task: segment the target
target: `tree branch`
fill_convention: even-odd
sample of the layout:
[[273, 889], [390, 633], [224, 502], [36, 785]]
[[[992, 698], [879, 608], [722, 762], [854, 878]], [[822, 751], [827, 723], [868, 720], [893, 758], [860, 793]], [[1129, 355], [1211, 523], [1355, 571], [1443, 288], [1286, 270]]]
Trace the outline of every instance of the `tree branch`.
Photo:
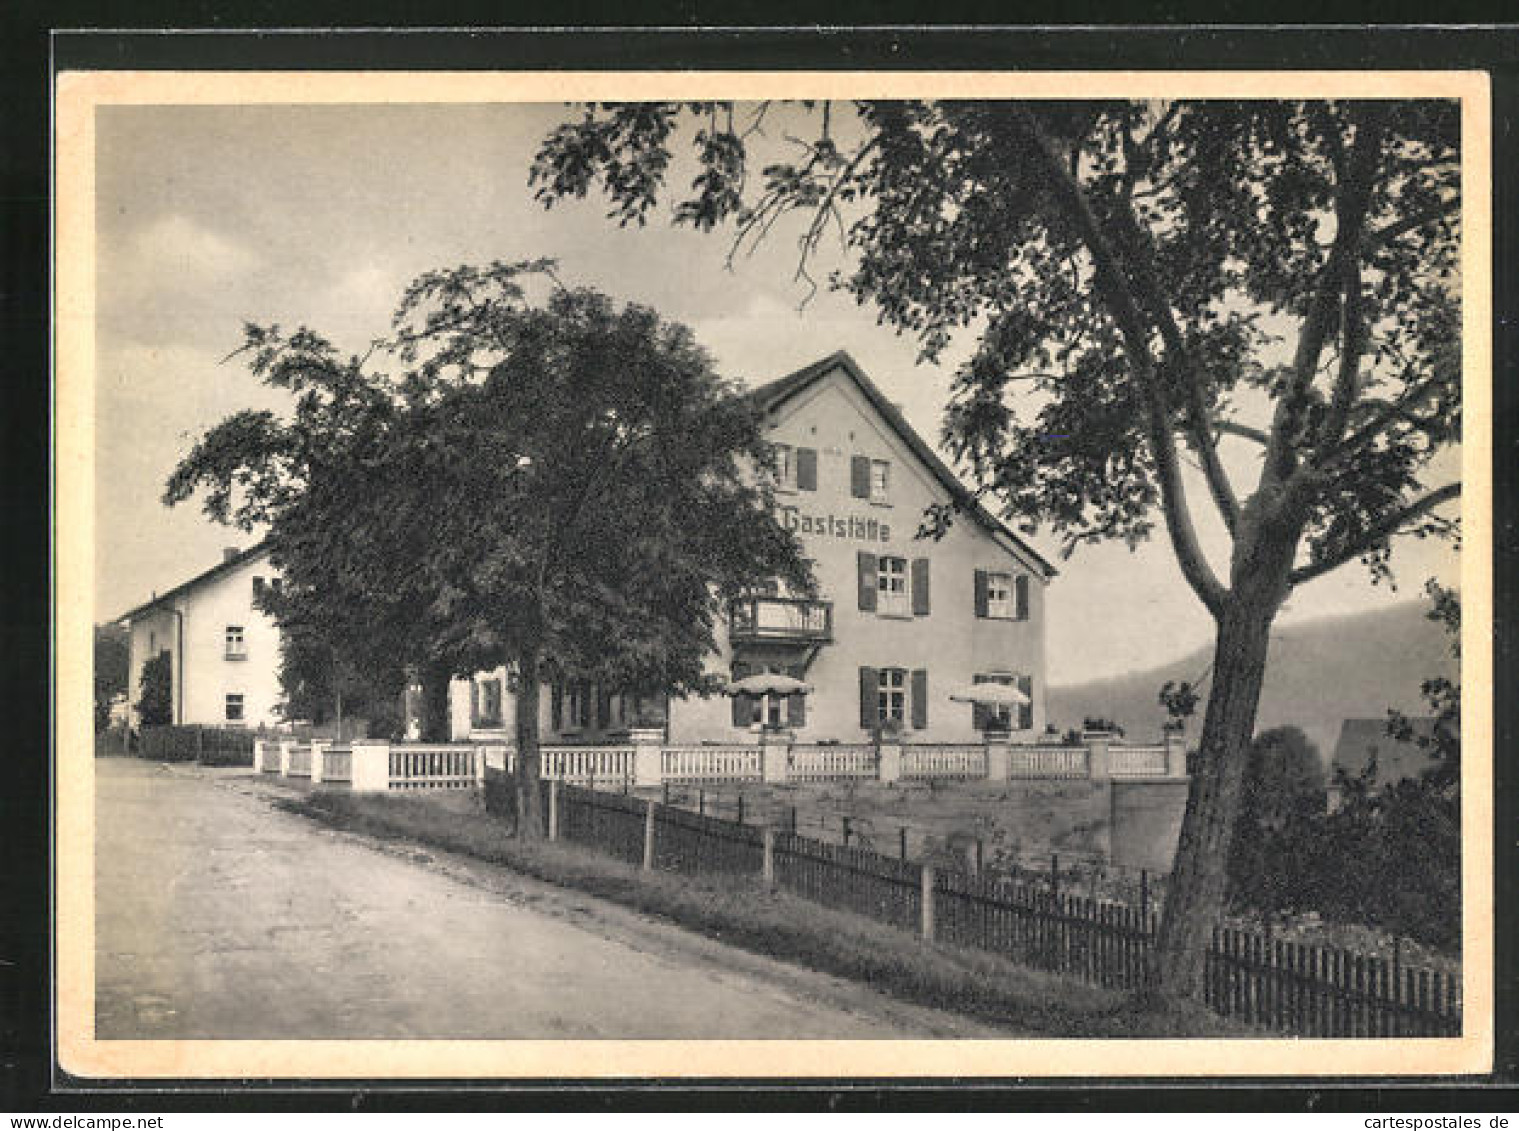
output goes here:
[[1126, 353], [1146, 402], [1147, 429], [1156, 467], [1168, 532], [1184, 577], [1207, 609], [1220, 616], [1228, 595], [1200, 550], [1180, 474], [1169, 405], [1148, 345], [1145, 322], [1129, 282], [1123, 274], [1116, 253], [1101, 228], [1079, 185], [1072, 179], [1031, 113], [1020, 107], [1015, 119], [1030, 141], [1034, 154], [1054, 190], [1055, 199], [1075, 226], [1095, 263], [1097, 284], [1123, 336]]
[[1331, 332], [1346, 278], [1347, 263], [1359, 257], [1376, 165], [1380, 155], [1382, 132], [1380, 118], [1373, 114], [1357, 130], [1353, 150], [1346, 159], [1335, 123], [1329, 123], [1325, 131], [1337, 171], [1344, 170], [1338, 180], [1335, 204], [1337, 227], [1334, 243], [1322, 269], [1301, 330], [1286, 389], [1282, 393], [1272, 425], [1263, 481], [1283, 482], [1296, 470], [1298, 445], [1306, 399], [1318, 369], [1320, 355]]
[[1263, 447], [1269, 445], [1269, 436], [1264, 430], [1233, 421], [1216, 421], [1213, 426], [1215, 431], [1220, 434], [1229, 434], [1251, 440]]
[[1309, 563], [1292, 571], [1289, 577], [1290, 584], [1295, 587], [1335, 569], [1371, 551], [1396, 533], [1402, 526], [1435, 508], [1461, 495], [1461, 485], [1457, 483], [1438, 488], [1414, 503], [1375, 524], [1351, 546], [1323, 560]]
[[1362, 244], [1366, 250], [1374, 250], [1424, 225], [1446, 217], [1457, 211], [1459, 207], [1459, 199], [1454, 199], [1435, 206], [1427, 208], [1367, 233]]

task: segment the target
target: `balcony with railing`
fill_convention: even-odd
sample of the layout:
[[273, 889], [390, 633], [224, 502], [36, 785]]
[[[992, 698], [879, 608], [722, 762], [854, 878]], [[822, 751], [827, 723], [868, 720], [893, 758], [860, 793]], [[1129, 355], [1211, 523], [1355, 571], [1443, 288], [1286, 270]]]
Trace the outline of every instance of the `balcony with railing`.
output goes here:
[[737, 599], [730, 605], [730, 641], [736, 643], [771, 641], [809, 643], [826, 643], [832, 640], [832, 602], [774, 596], [754, 596]]

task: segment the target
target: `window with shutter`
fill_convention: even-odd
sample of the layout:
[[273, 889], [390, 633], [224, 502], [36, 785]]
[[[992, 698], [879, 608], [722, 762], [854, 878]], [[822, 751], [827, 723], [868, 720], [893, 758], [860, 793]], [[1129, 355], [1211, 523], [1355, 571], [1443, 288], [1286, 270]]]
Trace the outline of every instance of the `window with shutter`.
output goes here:
[[876, 555], [860, 550], [857, 554], [857, 586], [858, 608], [863, 611], [875, 611], [877, 607], [878, 571]]
[[879, 671], [877, 717], [881, 723], [904, 724], [908, 718], [908, 671], [898, 668], [886, 668]]
[[1025, 575], [1017, 575], [1015, 583], [1014, 617], [1019, 620], [1027, 620], [1029, 616], [1029, 578]]
[[917, 730], [927, 729], [928, 724], [928, 674], [926, 669], [914, 669], [911, 674], [911, 726]]
[[860, 724], [862, 728], [869, 730], [878, 726], [881, 720], [879, 705], [879, 674], [876, 669], [869, 667], [860, 667], [859, 672], [860, 706]]
[[[800, 728], [806, 725], [806, 694], [799, 693], [787, 696], [787, 713], [788, 725], [794, 728]], [[793, 666], [788, 672], [794, 679], [804, 679], [804, 668], [800, 666]]]
[[867, 456], [853, 455], [851, 459], [851, 493], [852, 497], [864, 499], [870, 498], [871, 490], [871, 461]]
[[878, 579], [877, 611], [887, 615], [904, 617], [910, 615], [911, 609], [908, 591], [908, 564], [905, 558], [883, 556], [877, 559]]
[[976, 618], [986, 618], [988, 614], [988, 580], [986, 571], [980, 570], [974, 570], [974, 609]]
[[817, 491], [817, 452], [814, 448], [796, 448], [796, 485], [799, 490], [806, 491]]
[[930, 614], [930, 563], [928, 558], [918, 558], [912, 560], [911, 573], [911, 589], [912, 611], [915, 616], [926, 616]]

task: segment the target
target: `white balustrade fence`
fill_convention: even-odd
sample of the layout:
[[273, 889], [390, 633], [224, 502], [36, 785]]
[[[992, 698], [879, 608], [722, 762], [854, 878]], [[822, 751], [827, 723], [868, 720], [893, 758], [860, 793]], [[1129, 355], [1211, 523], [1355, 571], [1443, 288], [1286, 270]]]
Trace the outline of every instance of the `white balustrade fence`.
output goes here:
[[815, 781], [871, 779], [876, 777], [878, 761], [876, 748], [870, 744], [796, 744], [791, 747], [787, 772], [789, 779], [801, 781]]
[[547, 746], [540, 748], [540, 775], [543, 780], [559, 780], [578, 784], [600, 782], [620, 782], [632, 779], [635, 753], [633, 746]]
[[1009, 778], [1053, 778], [1057, 779], [1084, 778], [1088, 776], [1088, 750], [1081, 746], [1032, 746], [1016, 745], [1009, 748]]
[[[887, 743], [879, 749], [872, 743], [796, 743], [767, 736], [764, 744], [665, 745], [639, 738], [632, 745], [541, 747], [541, 779], [620, 788], [650, 788], [661, 783], [825, 781], [914, 779], [919, 780], [1053, 779], [1185, 777], [1180, 745], [1129, 746], [1105, 743], [1093, 746], [950, 743], [942, 744]], [[315, 783], [346, 785], [358, 791], [475, 789], [484, 784], [486, 767], [509, 773], [516, 771], [515, 749], [498, 742], [474, 744], [390, 744], [382, 741], [329, 745], [319, 742], [321, 763], [313, 765], [313, 744], [284, 741], [260, 749], [258, 768], [272, 771], [280, 761], [283, 776], [309, 778]]]
[[392, 745], [389, 749], [389, 788], [393, 790], [472, 789], [478, 784], [476, 768], [477, 747], [448, 744], [426, 745]]
[[1111, 762], [1110, 773], [1116, 777], [1164, 777], [1168, 775], [1168, 749], [1164, 746], [1115, 746], [1110, 749]]
[[762, 777], [762, 760], [761, 747], [748, 745], [678, 746], [663, 746], [661, 757], [661, 772], [664, 780], [675, 782], [725, 781], [759, 781]]
[[932, 779], [980, 779], [988, 776], [987, 748], [982, 744], [922, 744], [903, 746], [902, 773], [903, 778]]

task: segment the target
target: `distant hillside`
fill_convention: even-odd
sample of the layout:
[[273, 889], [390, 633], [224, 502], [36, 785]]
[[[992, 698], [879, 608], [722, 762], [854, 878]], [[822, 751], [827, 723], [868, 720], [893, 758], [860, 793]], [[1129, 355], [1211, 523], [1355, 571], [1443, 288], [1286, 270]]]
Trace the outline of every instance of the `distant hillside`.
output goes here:
[[[1301, 726], [1327, 759], [1331, 756], [1343, 718], [1382, 718], [1390, 706], [1417, 715], [1425, 711], [1419, 688], [1423, 680], [1437, 673], [1456, 675], [1444, 632], [1425, 618], [1427, 602], [1413, 601], [1386, 609], [1280, 627], [1273, 634], [1257, 729], [1290, 724]], [[1195, 679], [1211, 659], [1211, 647], [1161, 667], [1084, 684], [1050, 688], [1046, 704], [1050, 719], [1062, 729], [1078, 725], [1085, 716], [1103, 716], [1117, 721], [1132, 739], [1148, 740], [1156, 737], [1166, 716], [1156, 697], [1165, 681]], [[1196, 717], [1189, 723], [1187, 735], [1194, 740], [1201, 728], [1201, 704]]]

